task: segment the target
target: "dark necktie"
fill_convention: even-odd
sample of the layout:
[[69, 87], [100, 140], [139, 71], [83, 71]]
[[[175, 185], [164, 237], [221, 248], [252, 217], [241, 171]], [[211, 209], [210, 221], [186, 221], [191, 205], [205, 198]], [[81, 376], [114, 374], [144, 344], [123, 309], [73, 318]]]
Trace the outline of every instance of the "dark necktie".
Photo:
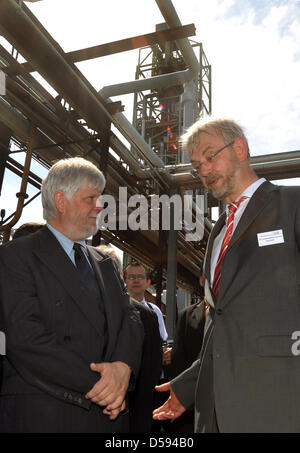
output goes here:
[[81, 276], [83, 282], [89, 290], [99, 295], [99, 288], [97, 283], [96, 278], [92, 269], [88, 262], [82, 247], [79, 243], [74, 243], [73, 249], [74, 249], [75, 264]]
[[230, 242], [233, 231], [233, 227], [234, 217], [237, 210], [240, 205], [247, 197], [242, 197], [237, 201], [228, 206], [229, 213], [228, 218], [226, 224], [226, 230], [225, 235], [223, 239], [214, 274], [214, 279], [212, 288], [216, 296], [218, 296], [219, 292], [220, 279], [221, 275], [221, 264], [227, 249]]
[[107, 326], [106, 315], [101, 291], [97, 282], [96, 277], [91, 267], [88, 262], [82, 246], [78, 243], [74, 243], [73, 247], [74, 251], [75, 262], [78, 272], [80, 273], [82, 282], [86, 287], [89, 291], [92, 297], [87, 298], [92, 304], [95, 300], [99, 311], [99, 317], [98, 321], [100, 330], [103, 336], [102, 347], [101, 353], [98, 357], [104, 357], [107, 345]]

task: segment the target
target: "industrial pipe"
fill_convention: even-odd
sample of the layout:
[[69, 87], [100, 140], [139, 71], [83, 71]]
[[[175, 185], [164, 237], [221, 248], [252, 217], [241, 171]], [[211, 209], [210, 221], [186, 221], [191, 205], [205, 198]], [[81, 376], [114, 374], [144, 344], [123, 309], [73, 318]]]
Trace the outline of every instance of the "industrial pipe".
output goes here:
[[[99, 92], [104, 97], [109, 97], [122, 95], [152, 89], [160, 89], [164, 87], [168, 87], [177, 85], [181, 85], [196, 78], [199, 72], [199, 64], [188, 38], [175, 40], [177, 45], [182, 54], [184, 60], [188, 67], [188, 69], [172, 73], [160, 75], [145, 79], [135, 80], [123, 83], [103, 87]], [[170, 28], [182, 26], [181, 22], [171, 1], [172, 0], [155, 0], [166, 22]]]
[[30, 168], [31, 161], [36, 127], [32, 123], [30, 130], [28, 145], [27, 150], [24, 167], [24, 170], [21, 182], [20, 192], [16, 194], [18, 198], [17, 208], [14, 216], [12, 220], [7, 224], [0, 227], [0, 231], [3, 231], [3, 243], [7, 242], [9, 241], [11, 228], [17, 223], [21, 216], [24, 204], [24, 200], [29, 196], [26, 193], [27, 184]]

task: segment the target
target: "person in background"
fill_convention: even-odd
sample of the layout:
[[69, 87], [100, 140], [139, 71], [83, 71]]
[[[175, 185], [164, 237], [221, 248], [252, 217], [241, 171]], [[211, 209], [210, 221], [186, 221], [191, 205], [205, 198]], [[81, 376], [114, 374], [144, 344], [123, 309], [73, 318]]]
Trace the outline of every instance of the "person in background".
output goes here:
[[[184, 308], [184, 309], [179, 312], [178, 319], [171, 357], [171, 362], [168, 368], [167, 378], [172, 379], [191, 366], [194, 361], [198, 358], [201, 350], [203, 339], [205, 320], [205, 313], [204, 302], [203, 300]], [[171, 421], [169, 425], [169, 431], [176, 432], [194, 433], [194, 410], [192, 409], [186, 411], [182, 416], [177, 419]]]
[[109, 257], [112, 259], [115, 264], [120, 275], [121, 275], [122, 271], [122, 266], [120, 258], [117, 252], [113, 246], [109, 244], [104, 244], [96, 247], [104, 256]]
[[44, 227], [45, 224], [40, 222], [28, 222], [19, 226], [14, 232], [12, 236], [13, 241], [14, 240], [24, 236], [26, 236], [29, 234], [33, 234], [35, 233]]
[[0, 327], [6, 336], [6, 355], [4, 361], [4, 373], [0, 399], [0, 432], [19, 432], [98, 433], [129, 432], [129, 419], [126, 409], [127, 390], [133, 388], [139, 369], [144, 331], [138, 313], [129, 303], [129, 297], [122, 289], [122, 283], [110, 258], [104, 260], [102, 254], [95, 248], [86, 245], [85, 240], [96, 232], [98, 215], [102, 209], [99, 205], [98, 199], [105, 186], [105, 178], [96, 166], [83, 158], [72, 158], [59, 161], [52, 166], [42, 184], [42, 200], [44, 217], [48, 223], [41, 230], [0, 246]]
[[[167, 343], [168, 335], [165, 326], [163, 316], [159, 308], [155, 304], [146, 302], [145, 297], [146, 291], [151, 284], [150, 275], [147, 269], [142, 264], [135, 261], [133, 261], [124, 268], [123, 275], [127, 288], [129, 294], [133, 299], [137, 300], [139, 304], [149, 308], [156, 316], [158, 321], [160, 336], [163, 343], [162, 353], [163, 351], [163, 365], [168, 365], [170, 364], [172, 348], [167, 347]], [[163, 424], [160, 422], [152, 421], [151, 432], [161, 432]], [[154, 405], [160, 404], [161, 396], [156, 392], [152, 392], [154, 395]], [[160, 383], [164, 382], [164, 366], [160, 378]]]
[[[160, 309], [155, 304], [146, 302], [145, 297], [145, 292], [149, 287], [151, 283], [150, 275], [148, 270], [141, 264], [135, 261], [133, 261], [125, 267], [123, 273], [123, 277], [126, 284], [129, 295], [136, 300], [146, 306], [147, 306], [155, 312], [158, 319], [160, 335], [163, 342], [166, 344], [168, 337], [162, 313]], [[165, 365], [169, 365], [171, 360], [171, 348], [165, 347], [163, 349], [163, 362]]]
[[[139, 311], [144, 330], [144, 336], [142, 348], [142, 356], [140, 370], [136, 380], [136, 384], [134, 390], [130, 392], [128, 397], [129, 419], [130, 432], [139, 433], [150, 433], [152, 424], [152, 414], [154, 399], [154, 387], [158, 384], [162, 369], [162, 342], [159, 331], [157, 317], [154, 311], [147, 306], [145, 306], [134, 299], [130, 297], [130, 302], [135, 309]], [[101, 245], [96, 248], [101, 251], [105, 256], [110, 256], [114, 261], [120, 274], [121, 272], [121, 261], [115, 249], [110, 245]]]

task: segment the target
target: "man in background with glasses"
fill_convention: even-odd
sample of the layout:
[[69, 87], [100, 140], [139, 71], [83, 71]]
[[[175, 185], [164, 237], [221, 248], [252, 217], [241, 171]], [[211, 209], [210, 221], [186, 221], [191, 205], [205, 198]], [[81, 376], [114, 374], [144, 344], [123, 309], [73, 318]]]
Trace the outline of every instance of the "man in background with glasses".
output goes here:
[[248, 143], [242, 128], [232, 120], [220, 119], [203, 123], [199, 121], [191, 127], [183, 138], [183, 144], [189, 155], [193, 166], [203, 184], [215, 198], [226, 202], [226, 209], [215, 224], [208, 241], [204, 266], [206, 310], [206, 321], [202, 349], [198, 360], [189, 368], [170, 382], [159, 387], [159, 391], [170, 391], [170, 397], [162, 406], [154, 411], [154, 418], [161, 420], [178, 417], [189, 407], [195, 406], [195, 432], [300, 432], [300, 426], [300, 352], [297, 347], [300, 334], [300, 188], [274, 185], [262, 178], [258, 178], [250, 165]]
[[[124, 280], [126, 284], [129, 295], [136, 300], [144, 305], [148, 307], [155, 312], [158, 320], [160, 335], [163, 342], [166, 342], [168, 337], [162, 313], [158, 306], [152, 303], [147, 303], [145, 299], [145, 292], [149, 287], [151, 283], [149, 272], [143, 265], [137, 262], [133, 262], [128, 264], [124, 270]], [[170, 352], [168, 355], [166, 352], [164, 361], [166, 361], [166, 363], [170, 363]]]

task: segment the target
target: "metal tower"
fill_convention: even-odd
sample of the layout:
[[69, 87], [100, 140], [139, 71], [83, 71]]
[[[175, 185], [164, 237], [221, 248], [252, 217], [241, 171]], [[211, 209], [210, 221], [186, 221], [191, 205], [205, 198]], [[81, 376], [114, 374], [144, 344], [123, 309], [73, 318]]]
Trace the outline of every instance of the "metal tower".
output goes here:
[[[134, 94], [133, 124], [150, 146], [167, 165], [178, 165], [187, 161], [181, 150], [179, 139], [186, 129], [201, 115], [210, 114], [212, 109], [211, 94], [211, 67], [204, 52], [202, 44], [190, 40], [191, 45], [199, 51], [199, 74], [198, 78], [184, 84], [138, 92]], [[183, 70], [187, 68], [183, 58], [174, 41], [161, 44], [139, 48], [139, 56], [135, 79], [142, 79]], [[158, 29], [165, 24], [157, 25]]]

